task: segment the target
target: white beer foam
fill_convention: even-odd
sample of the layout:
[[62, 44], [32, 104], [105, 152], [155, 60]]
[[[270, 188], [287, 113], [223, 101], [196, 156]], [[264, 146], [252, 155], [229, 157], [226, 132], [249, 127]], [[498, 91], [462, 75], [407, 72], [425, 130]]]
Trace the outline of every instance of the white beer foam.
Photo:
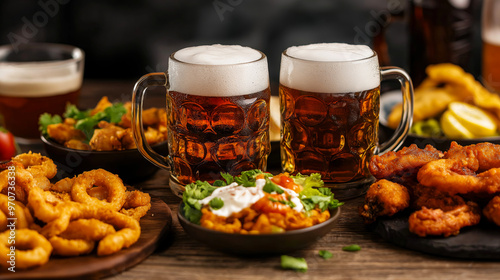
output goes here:
[[[380, 85], [380, 74], [379, 70], [378, 59], [374, 52], [368, 46], [360, 45], [352, 45], [340, 43], [323, 43], [291, 47], [286, 50], [286, 55], [282, 55], [280, 71], [280, 83], [288, 87], [300, 90], [321, 93], [340, 93], [355, 92], [372, 89]], [[293, 59], [289, 57], [298, 58]]]
[[170, 90], [200, 96], [237, 96], [249, 94], [264, 90], [269, 86], [269, 77], [267, 61], [267, 57], [263, 56], [259, 51], [246, 47], [234, 45], [219, 45], [217, 44], [185, 48], [176, 52], [173, 59], [169, 58], [168, 73]]
[[483, 29], [482, 32], [482, 37], [483, 41], [487, 42], [494, 45], [500, 46], [500, 27], [494, 26], [496, 27], [487, 28]]
[[[48, 63], [22, 63], [20, 64], [6, 64], [0, 66], [0, 95], [16, 97], [43, 97], [59, 95], [74, 91], [81, 87], [82, 79], [82, 74], [77, 71], [77, 65], [59, 65]], [[44, 68], [51, 64], [50, 68]]]

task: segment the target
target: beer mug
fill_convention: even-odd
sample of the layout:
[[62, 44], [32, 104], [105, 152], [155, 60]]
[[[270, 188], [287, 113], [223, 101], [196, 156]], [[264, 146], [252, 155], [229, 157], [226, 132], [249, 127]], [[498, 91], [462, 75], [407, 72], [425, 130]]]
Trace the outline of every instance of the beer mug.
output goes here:
[[[132, 127], [136, 143], [143, 156], [156, 165], [170, 171], [170, 187], [176, 195], [181, 195], [185, 185], [200, 180], [212, 183], [221, 178], [221, 171], [236, 175], [242, 171], [256, 168], [266, 170], [268, 156], [270, 152], [269, 131], [269, 114], [270, 90], [267, 57], [259, 51], [247, 47], [237, 46], [212, 45], [185, 48], [173, 53], [169, 58], [168, 71], [164, 73], [153, 73], [143, 76], [135, 85], [132, 103]], [[142, 105], [146, 89], [150, 86], [163, 86], [167, 88], [166, 102], [169, 155], [165, 156], [156, 153], [147, 143], [141, 123], [142, 117]]]
[[[331, 43], [291, 47], [284, 51], [281, 58], [279, 95], [281, 104], [281, 156], [282, 170], [294, 174], [303, 174], [320, 173], [327, 187], [332, 187], [337, 198], [350, 198], [362, 194], [373, 180], [368, 168], [370, 158], [375, 154], [380, 154], [400, 148], [411, 126], [413, 113], [413, 89], [411, 80], [404, 70], [394, 67], [379, 68], [377, 54], [367, 46]], [[378, 136], [380, 101], [380, 80], [396, 79], [400, 82], [403, 96], [403, 115], [402, 120], [394, 135], [386, 142], [379, 145]]]
[[12, 132], [18, 142], [24, 144], [40, 142], [40, 134], [38, 121], [41, 114], [46, 113], [63, 115], [67, 103], [77, 104], [83, 79], [84, 55], [82, 50], [73, 46], [44, 43], [27, 43], [16, 47], [6, 45], [0, 47], [0, 112], [5, 127]]
[[500, 16], [500, 1], [494, 0], [484, 0], [483, 4], [482, 19], [482, 39], [483, 43], [482, 60], [482, 79], [483, 83], [489, 90], [494, 91], [500, 94]]

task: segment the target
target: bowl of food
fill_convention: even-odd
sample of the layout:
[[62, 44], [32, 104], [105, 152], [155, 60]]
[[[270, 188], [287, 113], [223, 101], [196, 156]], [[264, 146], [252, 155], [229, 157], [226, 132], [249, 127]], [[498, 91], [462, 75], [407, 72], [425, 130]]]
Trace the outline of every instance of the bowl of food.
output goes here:
[[[40, 116], [41, 139], [47, 154], [59, 167], [61, 177], [70, 176], [93, 169], [102, 168], [119, 175], [125, 182], [132, 182], [144, 179], [154, 174], [159, 169], [143, 157], [135, 145], [130, 126], [130, 103], [112, 103], [104, 96], [95, 108], [82, 111], [69, 103], [63, 116], [44, 114]], [[157, 152], [164, 155], [168, 154], [168, 146], [166, 140], [165, 109], [152, 108], [144, 111], [143, 120], [149, 145]]]
[[[423, 149], [428, 143], [441, 151], [447, 150], [453, 141], [463, 145], [468, 145], [481, 142], [488, 142], [500, 144], [500, 96], [487, 90], [470, 74], [465, 72], [458, 66], [446, 63], [428, 66], [426, 79], [414, 91], [414, 102], [413, 125], [403, 146], [414, 144]], [[380, 115], [381, 135], [386, 137], [392, 135], [401, 118], [401, 97], [399, 92], [387, 92], [382, 94], [380, 99], [381, 107]]]
[[311, 245], [330, 231], [335, 225], [338, 220], [342, 203], [335, 199], [329, 188], [322, 188], [323, 183], [319, 174], [290, 176], [286, 173], [273, 176], [269, 173], [265, 173], [259, 170], [243, 171], [240, 176], [233, 177], [227, 174], [223, 174], [225, 181], [217, 181], [212, 185], [205, 182], [197, 182], [186, 186], [186, 190], [183, 194], [183, 202], [179, 205], [178, 219], [185, 231], [195, 239], [215, 249], [225, 252], [240, 255], [259, 255], [280, 254], [294, 251]]

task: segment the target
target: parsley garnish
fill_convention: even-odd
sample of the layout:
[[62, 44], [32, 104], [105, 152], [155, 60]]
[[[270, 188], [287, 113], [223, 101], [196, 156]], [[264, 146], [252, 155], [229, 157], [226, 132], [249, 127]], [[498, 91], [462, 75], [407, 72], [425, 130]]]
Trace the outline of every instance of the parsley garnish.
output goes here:
[[281, 255], [281, 267], [284, 269], [290, 269], [302, 272], [306, 272], [308, 268], [306, 260], [303, 258], [297, 258], [285, 255]]
[[274, 183], [268, 178], [265, 178], [266, 182], [266, 183], [263, 187], [263, 191], [268, 193], [272, 193], [274, 192], [280, 194], [284, 193], [284, 190], [280, 187]]
[[327, 259], [329, 259], [333, 257], [333, 255], [330, 251], [326, 250], [319, 250], [319, 255], [326, 260]]
[[361, 247], [360, 246], [356, 244], [352, 244], [352, 245], [345, 246], [341, 249], [344, 251], [349, 251], [354, 252], [352, 251], [357, 251], [361, 250]]
[[212, 209], [217, 210], [223, 207], [224, 206], [224, 202], [221, 198], [217, 197], [214, 198], [209, 201], [209, 205]]

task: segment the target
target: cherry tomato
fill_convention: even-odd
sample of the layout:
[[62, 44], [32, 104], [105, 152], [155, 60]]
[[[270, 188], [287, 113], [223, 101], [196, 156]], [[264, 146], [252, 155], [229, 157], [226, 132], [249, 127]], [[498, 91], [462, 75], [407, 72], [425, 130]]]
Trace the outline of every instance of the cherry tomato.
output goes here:
[[9, 160], [17, 154], [17, 147], [14, 138], [13, 134], [1, 127], [0, 128], [0, 161]]
[[287, 175], [287, 173], [283, 173], [285, 174], [280, 174], [276, 176], [275, 176], [271, 179], [274, 183], [279, 185], [283, 187], [294, 191], [298, 193], [302, 190], [302, 187], [296, 184], [295, 184], [294, 180]]

